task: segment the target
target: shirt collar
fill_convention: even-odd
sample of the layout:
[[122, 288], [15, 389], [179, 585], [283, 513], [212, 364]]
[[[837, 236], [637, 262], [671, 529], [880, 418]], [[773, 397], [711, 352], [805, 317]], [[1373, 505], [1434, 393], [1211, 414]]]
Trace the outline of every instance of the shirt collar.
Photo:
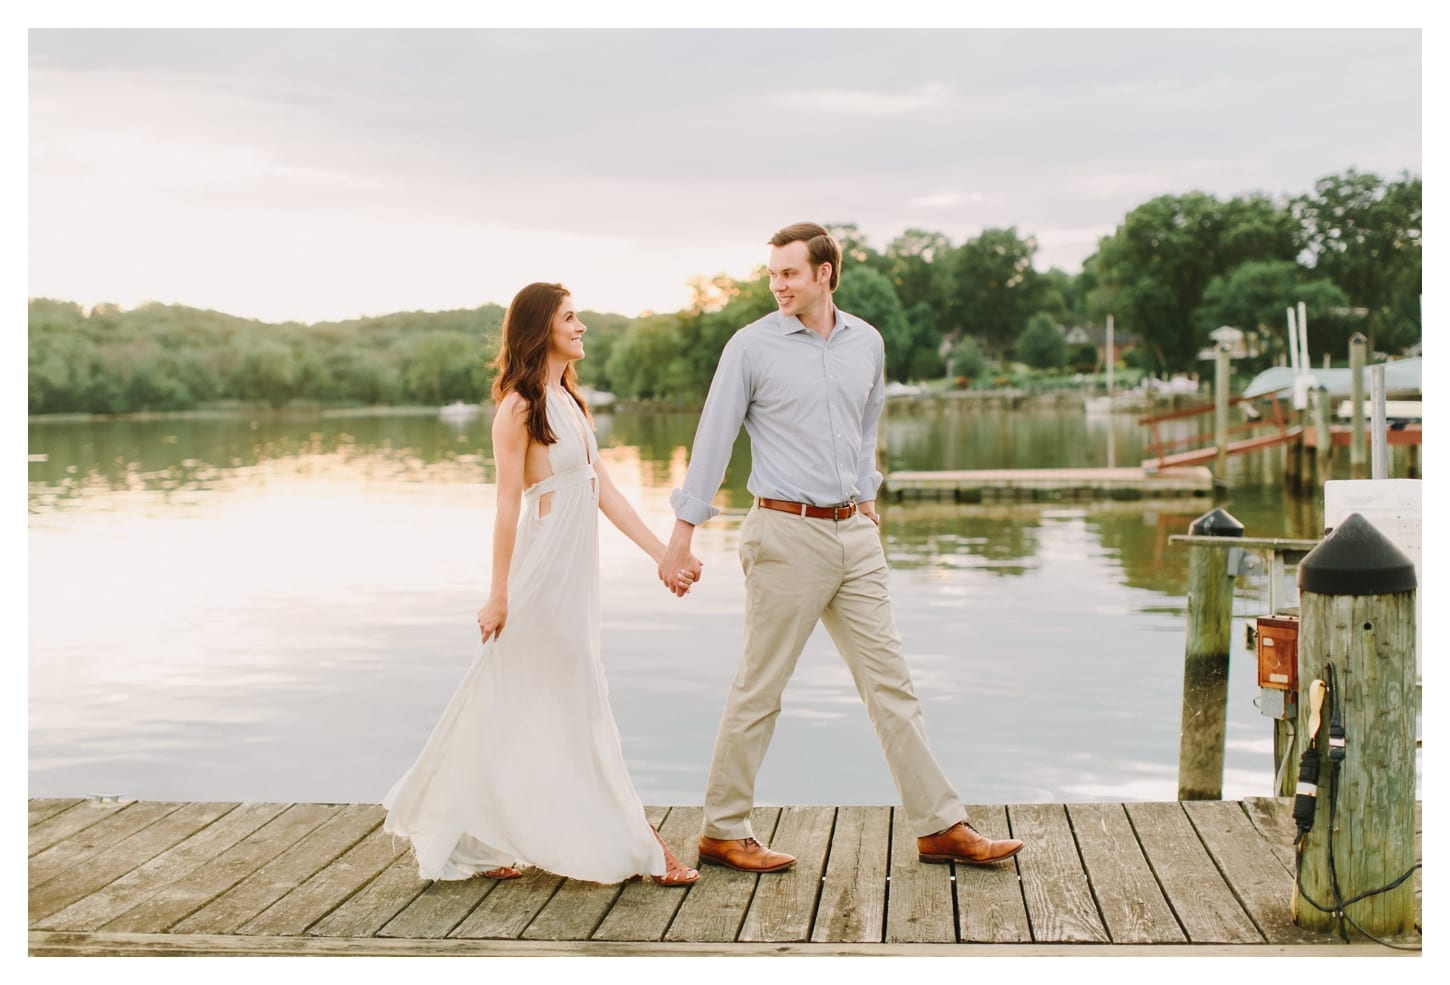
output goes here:
[[[811, 331], [800, 320], [798, 316], [785, 316], [778, 309], [775, 313], [782, 334], [786, 335], [801, 332]], [[832, 330], [832, 334], [849, 326], [844, 313], [838, 306], [834, 306], [835, 318]]]

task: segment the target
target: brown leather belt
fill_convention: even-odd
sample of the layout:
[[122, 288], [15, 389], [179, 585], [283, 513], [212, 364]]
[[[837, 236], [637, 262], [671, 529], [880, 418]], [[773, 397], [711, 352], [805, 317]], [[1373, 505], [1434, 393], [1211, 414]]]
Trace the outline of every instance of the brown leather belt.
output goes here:
[[850, 518], [857, 512], [857, 504], [853, 502], [831, 507], [821, 507], [802, 503], [764, 498], [757, 498], [757, 504], [763, 508], [794, 514], [798, 516], [821, 519], [842, 520]]

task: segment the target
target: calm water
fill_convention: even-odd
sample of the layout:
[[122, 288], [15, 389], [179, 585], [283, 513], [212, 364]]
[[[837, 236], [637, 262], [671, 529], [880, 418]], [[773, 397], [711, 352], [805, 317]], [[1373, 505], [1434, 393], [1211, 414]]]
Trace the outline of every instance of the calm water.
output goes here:
[[[271, 419], [241, 417], [139, 421], [32, 421], [29, 428], [29, 795], [203, 800], [376, 801], [411, 762], [478, 646], [474, 615], [488, 584], [494, 486], [487, 417], [456, 426], [431, 413]], [[888, 505], [882, 508], [897, 616], [934, 749], [967, 802], [997, 803], [1175, 798], [1184, 636], [1186, 549], [1167, 542], [1212, 505], [1196, 499], [1176, 505], [1108, 504], [1033, 506]], [[652, 563], [606, 522], [601, 526], [605, 663], [627, 760], [646, 803], [700, 803], [718, 716], [737, 662], [743, 592], [735, 545], [747, 501], [748, 449], [741, 439], [718, 501], [727, 512], [696, 532], [705, 579], [689, 597], [676, 600], [656, 580]], [[894, 804], [895, 791], [852, 681], [822, 629], [801, 658], [757, 789], [760, 803]], [[1133, 416], [1093, 417], [1073, 411], [891, 413], [883, 428], [891, 469], [1059, 467], [1137, 462], [1145, 439]], [[673, 521], [667, 497], [684, 475], [693, 414], [620, 413], [598, 418], [601, 457], [616, 482], [662, 536]], [[1264, 611], [1264, 584], [1244, 579], [1237, 602], [1224, 794], [1229, 797], [1272, 793], [1270, 726], [1254, 705], [1257, 689], [1242, 626]], [[1319, 502], [1285, 495], [1276, 452], [1233, 460], [1227, 507], [1253, 536], [1313, 537], [1323, 526]]]

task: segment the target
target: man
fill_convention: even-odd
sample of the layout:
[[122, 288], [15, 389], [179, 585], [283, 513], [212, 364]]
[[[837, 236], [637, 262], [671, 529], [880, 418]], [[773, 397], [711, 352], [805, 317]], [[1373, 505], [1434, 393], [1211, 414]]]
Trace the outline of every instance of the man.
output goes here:
[[883, 476], [875, 469], [876, 426], [884, 404], [884, 345], [874, 327], [834, 306], [841, 265], [840, 247], [822, 226], [800, 222], [772, 236], [768, 272], [779, 310], [735, 332], [723, 351], [701, 416], [684, 485], [671, 496], [677, 521], [659, 569], [661, 580], [679, 596], [700, 568], [690, 551], [694, 528], [719, 512], [710, 503], [723, 478], [734, 439], [743, 423], [751, 438], [752, 466], [748, 487], [756, 501], [742, 524], [740, 550], [746, 590], [743, 654], [721, 721], [706, 789], [699, 861], [754, 872], [785, 871], [795, 857], [770, 850], [755, 839], [749, 822], [756, 776], [772, 736], [784, 689], [814, 625], [823, 621], [862, 694], [924, 862], [994, 863], [1016, 856], [1023, 843], [986, 839], [967, 823], [964, 807], [929, 750], [920, 709], [895, 627], [874, 500]]

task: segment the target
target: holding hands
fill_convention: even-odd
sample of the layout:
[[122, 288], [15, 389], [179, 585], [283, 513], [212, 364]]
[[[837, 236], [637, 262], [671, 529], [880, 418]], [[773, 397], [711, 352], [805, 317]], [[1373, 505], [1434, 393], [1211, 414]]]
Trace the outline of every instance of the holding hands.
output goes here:
[[666, 587], [679, 597], [683, 597], [700, 578], [702, 571], [702, 562], [692, 554], [688, 554], [683, 566], [672, 569], [667, 568], [668, 558], [660, 563], [659, 576]]
[[664, 586], [678, 597], [683, 597], [702, 576], [702, 562], [689, 550], [694, 527], [682, 521], [677, 521], [675, 529], [658, 566], [658, 575]]

